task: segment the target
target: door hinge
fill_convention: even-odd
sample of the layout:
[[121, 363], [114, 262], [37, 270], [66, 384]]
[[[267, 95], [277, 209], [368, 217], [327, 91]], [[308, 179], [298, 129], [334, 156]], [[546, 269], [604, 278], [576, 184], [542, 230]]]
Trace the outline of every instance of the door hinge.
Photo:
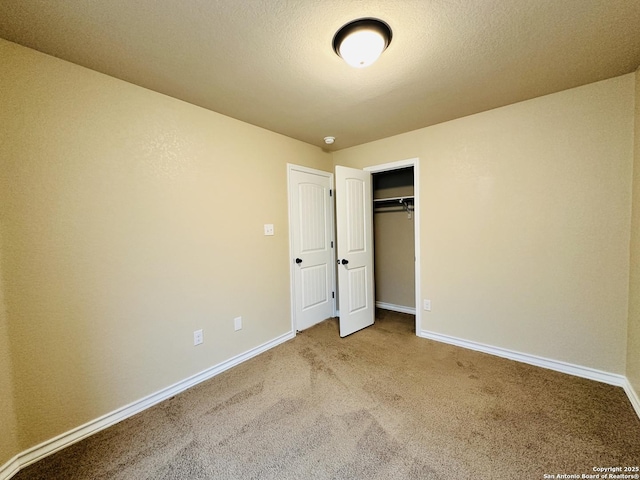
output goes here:
[[331, 248], [334, 248], [334, 242], [332, 241], [329, 243], [331, 244]]
[[335, 298], [335, 292], [332, 292], [332, 298]]
[[332, 189], [329, 190], [330, 198], [332, 195]]

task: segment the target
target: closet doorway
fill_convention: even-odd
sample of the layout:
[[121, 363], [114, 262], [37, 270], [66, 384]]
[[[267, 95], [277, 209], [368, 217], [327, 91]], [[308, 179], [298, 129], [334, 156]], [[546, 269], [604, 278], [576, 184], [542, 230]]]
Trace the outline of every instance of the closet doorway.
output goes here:
[[419, 184], [418, 158], [366, 168], [372, 175], [375, 295], [375, 307], [415, 315], [415, 331], [418, 336], [421, 330], [420, 299], [420, 260], [419, 249], [420, 245]]
[[[307, 179], [295, 180], [294, 170], [299, 170], [311, 177], [330, 176], [329, 185], [333, 184], [333, 174], [289, 165], [289, 216], [292, 271], [292, 326], [295, 331], [306, 328], [327, 318], [330, 307], [339, 317], [340, 335], [345, 336], [374, 323], [374, 306], [404, 313], [415, 313], [415, 335], [421, 334], [421, 310], [415, 307], [420, 304], [420, 225], [419, 202], [419, 159], [415, 158], [366, 168], [362, 170], [336, 166], [337, 260], [333, 244], [332, 200], [327, 206], [310, 209], [299, 207], [294, 193], [307, 184], [309, 192], [322, 190], [326, 193], [316, 197], [326, 199], [327, 186], [321, 186]], [[299, 246], [295, 232], [299, 229], [301, 233], [314, 232], [313, 254], [320, 250], [325, 251], [329, 260], [323, 260], [320, 268], [300, 256], [306, 252], [304, 240]], [[304, 294], [303, 264], [312, 266], [311, 273], [323, 271], [322, 275], [313, 275], [314, 282], [307, 282], [313, 294]], [[311, 217], [299, 213], [303, 211], [325, 212], [317, 228], [303, 228]], [[371, 253], [370, 247], [361, 247], [373, 244], [374, 250], [367, 267], [359, 265], [354, 256], [363, 249]], [[307, 321], [303, 320], [303, 311], [318, 307], [323, 313]], [[364, 237], [374, 230], [371, 226], [372, 221], [380, 231], [378, 239], [372, 242]], [[338, 283], [338, 294], [334, 300], [335, 277], [328, 277], [328, 271], [343, 277]], [[394, 224], [400, 224], [404, 233], [398, 243], [399, 228], [394, 230]], [[355, 313], [359, 315], [367, 310], [367, 319], [352, 318]], [[395, 252], [385, 253], [388, 246], [395, 250], [400, 250], [401, 258]], [[373, 293], [374, 276], [376, 277], [378, 295]], [[335, 299], [340, 305], [340, 312], [336, 308]], [[377, 222], [375, 216], [385, 214]], [[317, 196], [301, 195], [303, 199]], [[330, 262], [335, 268], [325, 268]], [[333, 198], [329, 189], [329, 199]], [[331, 306], [327, 304], [331, 296]], [[384, 272], [391, 270], [389, 276]], [[389, 209], [394, 212], [382, 212]], [[377, 191], [373, 194], [374, 185]], [[326, 250], [329, 243], [330, 251]]]

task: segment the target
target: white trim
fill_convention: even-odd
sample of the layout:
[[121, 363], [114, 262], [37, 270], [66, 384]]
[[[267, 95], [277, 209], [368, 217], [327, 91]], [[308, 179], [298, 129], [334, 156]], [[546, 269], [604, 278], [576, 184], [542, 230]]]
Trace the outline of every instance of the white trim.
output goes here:
[[150, 395], [55, 437], [29, 449], [17, 455], [0, 469], [0, 480], [7, 480], [21, 469], [79, 441], [149, 408], [154, 405], [190, 388], [223, 372], [270, 349], [295, 337], [294, 331], [290, 331], [272, 340], [231, 358]]
[[363, 167], [363, 170], [372, 172], [372, 173], [395, 170], [410, 167], [418, 163], [419, 157], [412, 158], [383, 164], [372, 165], [374, 166]]
[[[419, 157], [377, 165], [364, 168], [364, 170], [374, 173], [384, 171], [394, 170], [404, 168], [413, 167], [414, 183], [414, 238], [415, 260], [414, 266], [415, 274], [415, 306], [421, 305], [421, 298], [422, 294], [421, 289], [421, 229], [420, 225], [421, 221], [420, 210], [420, 188]], [[415, 327], [416, 335], [421, 332], [422, 318], [422, 313], [419, 308], [415, 308]]]
[[[294, 259], [293, 249], [293, 233], [291, 215], [292, 208], [291, 204], [290, 177], [292, 169], [293, 170], [330, 178], [330, 188], [333, 193], [330, 201], [331, 205], [328, 222], [329, 224], [331, 241], [333, 241], [334, 247], [331, 252], [331, 265], [335, 266], [337, 245], [335, 235], [335, 221], [334, 217], [335, 205], [335, 196], [334, 177], [333, 173], [293, 164], [287, 162], [287, 193], [288, 215], [289, 245], [289, 258]], [[291, 328], [293, 332], [297, 331], [295, 296], [294, 283], [295, 265], [290, 261], [290, 297], [291, 319]], [[332, 284], [331, 288], [334, 293], [333, 304], [333, 317], [338, 316], [337, 307], [337, 289], [335, 268], [332, 268]]]
[[421, 337], [481, 352], [556, 371], [613, 385], [623, 387], [627, 381], [625, 376], [611, 373], [578, 365], [506, 349], [433, 332], [422, 330], [419, 335]]
[[18, 473], [20, 469], [19, 459], [19, 455], [16, 455], [4, 465], [0, 466], [0, 480], [8, 480]]
[[413, 162], [414, 174], [414, 226], [415, 260], [415, 303], [416, 307], [415, 329], [416, 333], [422, 330], [422, 313], [420, 308], [422, 295], [421, 288], [421, 275], [422, 271], [421, 264], [421, 226], [420, 187], [420, 166], [419, 157], [411, 160]]
[[403, 313], [416, 315], [416, 309], [413, 307], [403, 306], [382, 302], [376, 301], [375, 304], [376, 307], [381, 309], [393, 311]]
[[640, 398], [638, 394], [633, 387], [626, 377], [623, 385], [622, 385], [636, 413], [640, 419]]

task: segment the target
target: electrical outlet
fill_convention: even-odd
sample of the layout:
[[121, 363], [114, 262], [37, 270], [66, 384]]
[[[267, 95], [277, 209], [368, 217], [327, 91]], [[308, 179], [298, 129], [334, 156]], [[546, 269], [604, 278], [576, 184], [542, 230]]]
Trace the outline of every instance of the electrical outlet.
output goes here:
[[237, 331], [242, 329], [242, 317], [238, 317], [234, 318], [234, 330]]
[[431, 301], [428, 299], [424, 299], [424, 303], [423, 307], [425, 311], [431, 311]]
[[267, 236], [273, 236], [274, 234], [274, 225], [272, 224], [265, 224], [264, 227], [264, 235]]
[[194, 331], [194, 347], [203, 343], [203, 330], [201, 329], [199, 330]]

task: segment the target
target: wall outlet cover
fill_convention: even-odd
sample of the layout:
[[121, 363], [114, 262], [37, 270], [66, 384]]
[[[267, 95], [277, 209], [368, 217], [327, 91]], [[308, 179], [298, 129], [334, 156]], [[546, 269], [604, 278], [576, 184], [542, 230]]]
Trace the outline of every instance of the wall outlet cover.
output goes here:
[[264, 235], [267, 236], [273, 236], [274, 234], [274, 225], [272, 224], [265, 224], [264, 227]]
[[427, 299], [424, 299], [424, 303], [423, 307], [425, 311], [431, 311], [431, 301]]
[[199, 330], [194, 331], [194, 347], [203, 343], [203, 330], [201, 329]]

